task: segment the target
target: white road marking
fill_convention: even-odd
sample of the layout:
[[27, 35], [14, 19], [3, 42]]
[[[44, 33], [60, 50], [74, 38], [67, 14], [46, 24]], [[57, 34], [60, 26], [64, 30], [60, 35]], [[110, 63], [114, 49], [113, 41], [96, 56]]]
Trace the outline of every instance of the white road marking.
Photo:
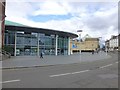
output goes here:
[[68, 73], [61, 74], [53, 75], [48, 76], [50, 77], [54, 77], [67, 75], [74, 74], [76, 74], [86, 72], [91, 70], [85, 70], [83, 71], [76, 72]]
[[117, 63], [119, 62], [114, 62]]
[[99, 68], [104, 68], [112, 65], [114, 64], [110, 64], [106, 65]]
[[[48, 77], [54, 77], [67, 75], [74, 74], [76, 74], [86, 72], [91, 70], [84, 70], [82, 71], [75, 72], [69, 73], [59, 74], [55, 75], [51, 75]], [[114, 64], [109, 64], [104, 66], [98, 67], [101, 68], [105, 68], [113, 65]], [[117, 63], [119, 62], [114, 62]]]
[[52, 77], [61, 76], [70, 74], [72, 73], [67, 73], [63, 74], [51, 75], [49, 76]]
[[74, 74], [86, 72], [91, 70], [83, 70], [85, 71], [74, 72], [70, 74]]
[[6, 81], [0, 82], [1, 83], [5, 83], [16, 82], [21, 80], [8, 80], [10, 81]]
[[[50, 75], [49, 77], [53, 77], [62, 76], [66, 75], [75, 74], [86, 72], [91, 71], [89, 70], [85, 70], [81, 71], [69, 73], [59, 74], [54, 75]], [[104, 66], [98, 67], [101, 68], [105, 68], [113, 65], [114, 64], [109, 64]], [[119, 62], [114, 62], [117, 63]]]

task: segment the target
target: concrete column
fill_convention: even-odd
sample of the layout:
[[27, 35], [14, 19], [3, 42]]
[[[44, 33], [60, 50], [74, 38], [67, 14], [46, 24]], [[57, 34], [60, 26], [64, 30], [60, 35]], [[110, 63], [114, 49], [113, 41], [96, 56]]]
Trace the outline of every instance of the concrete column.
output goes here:
[[70, 37], [68, 37], [68, 55], [70, 55]]
[[15, 30], [15, 45], [14, 49], [15, 47], [14, 52], [14, 56], [16, 56], [16, 44], [17, 36], [17, 32]]
[[6, 44], [8, 44], [8, 41], [9, 39], [8, 35], [6, 35]]
[[2, 48], [2, 26], [1, 28], [2, 24], [1, 26], [2, 22], [0, 20], [0, 51]]
[[39, 58], [39, 32], [37, 35], [37, 55]]
[[[2, 30], [1, 25], [2, 27], [1, 22], [0, 20], [0, 22], [0, 52], [2, 52]], [[0, 53], [0, 60], [2, 60], [2, 53]], [[0, 65], [1, 67], [2, 65], [3, 64]]]
[[56, 40], [55, 44], [56, 42], [55, 49], [55, 54], [57, 57], [57, 53], [58, 41], [58, 35], [55, 35], [55, 42]]

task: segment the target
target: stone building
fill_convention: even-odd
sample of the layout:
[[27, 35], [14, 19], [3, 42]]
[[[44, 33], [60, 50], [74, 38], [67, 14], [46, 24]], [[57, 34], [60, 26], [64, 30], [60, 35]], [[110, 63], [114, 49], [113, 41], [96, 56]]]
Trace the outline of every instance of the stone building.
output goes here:
[[84, 41], [81, 42], [77, 40], [71, 40], [70, 45], [71, 49], [70, 47], [71, 51], [71, 52], [75, 52], [84, 51], [90, 51], [95, 50], [99, 48], [99, 38], [94, 38], [88, 37], [90, 38], [85, 38]]

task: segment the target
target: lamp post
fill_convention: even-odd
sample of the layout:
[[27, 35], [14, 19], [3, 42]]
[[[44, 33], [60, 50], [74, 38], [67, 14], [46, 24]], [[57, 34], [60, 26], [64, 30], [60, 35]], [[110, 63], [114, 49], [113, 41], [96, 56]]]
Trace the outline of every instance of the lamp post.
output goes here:
[[99, 39], [99, 47], [101, 50], [100, 44], [101, 46], [101, 41], [102, 37], [98, 37]]
[[106, 41], [105, 42], [105, 52], [107, 56], [108, 50], [109, 44], [108, 46], [109, 42], [108, 40]]
[[107, 52], [108, 50], [107, 45], [105, 45], [106, 54], [107, 56]]
[[[81, 44], [81, 34], [82, 30], [77, 30], [78, 34], [79, 34], [80, 42]], [[80, 46], [79, 48], [80, 50], [79, 49], [81, 55], [81, 46], [79, 45]]]

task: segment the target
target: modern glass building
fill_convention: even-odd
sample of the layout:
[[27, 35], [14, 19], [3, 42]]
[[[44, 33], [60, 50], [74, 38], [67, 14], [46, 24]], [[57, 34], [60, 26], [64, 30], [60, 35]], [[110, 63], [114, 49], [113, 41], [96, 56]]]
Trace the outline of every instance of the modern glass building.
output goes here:
[[44, 52], [45, 55], [70, 55], [70, 38], [74, 38], [78, 36], [77, 35], [72, 33], [66, 32], [55, 30], [39, 28], [37, 28], [26, 26], [16, 23], [10, 22], [11, 21], [6, 21], [5, 24], [5, 33], [4, 38], [5, 36], [4, 43], [6, 47], [7, 47], [7, 46], [11, 48], [11, 52], [14, 56], [29, 55], [38, 55], [39, 57], [40, 52]]

